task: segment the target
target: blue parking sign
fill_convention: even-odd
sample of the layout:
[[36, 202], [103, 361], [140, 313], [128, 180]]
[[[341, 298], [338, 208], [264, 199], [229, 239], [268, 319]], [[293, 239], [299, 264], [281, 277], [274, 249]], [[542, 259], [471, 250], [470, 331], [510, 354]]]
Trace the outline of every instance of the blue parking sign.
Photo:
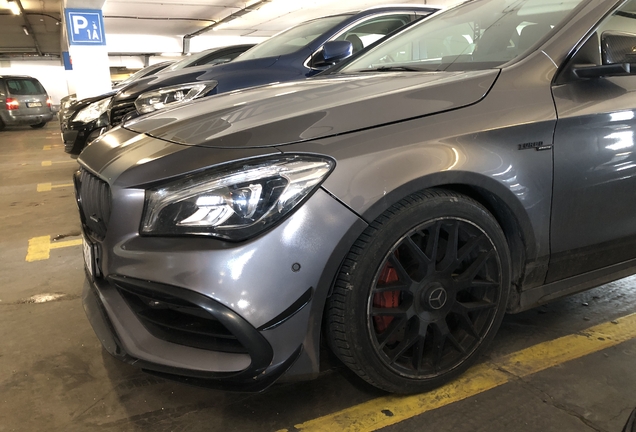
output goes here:
[[65, 15], [67, 27], [69, 45], [106, 45], [105, 38], [102, 11], [98, 9], [65, 9]]

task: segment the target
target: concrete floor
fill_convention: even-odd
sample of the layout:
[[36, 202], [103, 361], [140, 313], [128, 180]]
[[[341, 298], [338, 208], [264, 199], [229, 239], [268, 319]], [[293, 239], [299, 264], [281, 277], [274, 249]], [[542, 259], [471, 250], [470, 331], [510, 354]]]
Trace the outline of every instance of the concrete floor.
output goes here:
[[[380, 392], [363, 384], [331, 358], [323, 375], [311, 382], [279, 385], [262, 394], [236, 394], [189, 387], [155, 378], [111, 358], [100, 345], [84, 315], [80, 299], [84, 275], [81, 248], [72, 242], [79, 239], [79, 224], [70, 179], [78, 164], [62, 151], [57, 125], [53, 122], [43, 129], [15, 128], [0, 132], [0, 353], [0, 431], [203, 431], [288, 430], [303, 429], [302, 423], [383, 396]], [[385, 429], [396, 431], [620, 431], [636, 402], [636, 339], [556, 366], [527, 377], [511, 381], [477, 395], [413, 417]], [[500, 332], [484, 360], [499, 357], [636, 312], [636, 277], [632, 277], [505, 319]], [[29, 239], [50, 236], [50, 258], [26, 262]], [[39, 303], [41, 294], [60, 295], [56, 300]], [[38, 184], [49, 184], [51, 190], [38, 192]]]

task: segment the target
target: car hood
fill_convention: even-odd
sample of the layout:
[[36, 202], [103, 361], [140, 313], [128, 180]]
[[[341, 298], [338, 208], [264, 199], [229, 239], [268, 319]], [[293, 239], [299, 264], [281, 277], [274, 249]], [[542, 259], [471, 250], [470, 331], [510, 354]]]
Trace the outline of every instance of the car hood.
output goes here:
[[500, 70], [463, 72], [387, 72], [334, 75], [300, 81], [270, 85], [232, 92], [206, 98], [178, 107], [135, 119], [124, 124], [127, 129], [179, 144], [209, 147], [237, 148], [263, 147], [287, 144], [345, 133], [456, 109], [476, 103], [485, 96], [496, 80]]

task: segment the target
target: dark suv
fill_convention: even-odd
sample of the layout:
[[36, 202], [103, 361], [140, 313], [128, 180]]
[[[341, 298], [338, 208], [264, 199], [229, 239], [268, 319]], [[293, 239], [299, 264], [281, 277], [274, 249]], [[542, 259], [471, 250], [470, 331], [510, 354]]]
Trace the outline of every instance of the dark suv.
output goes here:
[[118, 92], [112, 99], [109, 110], [110, 126], [119, 125], [125, 116], [131, 117], [157, 110], [174, 103], [181, 103], [197, 98], [244, 88], [278, 82], [283, 82], [312, 76], [359, 51], [387, 35], [421, 18], [436, 12], [437, 8], [428, 6], [402, 5], [376, 7], [361, 11], [330, 16], [304, 22], [261, 43], [237, 57], [234, 61], [221, 65], [196, 67], [181, 71], [167, 72], [132, 83]]

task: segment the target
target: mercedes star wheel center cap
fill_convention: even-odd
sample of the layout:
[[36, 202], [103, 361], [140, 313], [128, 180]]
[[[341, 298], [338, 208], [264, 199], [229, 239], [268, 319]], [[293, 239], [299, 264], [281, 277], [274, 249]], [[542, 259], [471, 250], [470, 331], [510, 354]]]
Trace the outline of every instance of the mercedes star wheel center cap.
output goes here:
[[430, 292], [428, 299], [429, 306], [434, 310], [438, 310], [442, 308], [446, 304], [447, 300], [447, 293], [445, 289], [441, 287], [438, 287]]

